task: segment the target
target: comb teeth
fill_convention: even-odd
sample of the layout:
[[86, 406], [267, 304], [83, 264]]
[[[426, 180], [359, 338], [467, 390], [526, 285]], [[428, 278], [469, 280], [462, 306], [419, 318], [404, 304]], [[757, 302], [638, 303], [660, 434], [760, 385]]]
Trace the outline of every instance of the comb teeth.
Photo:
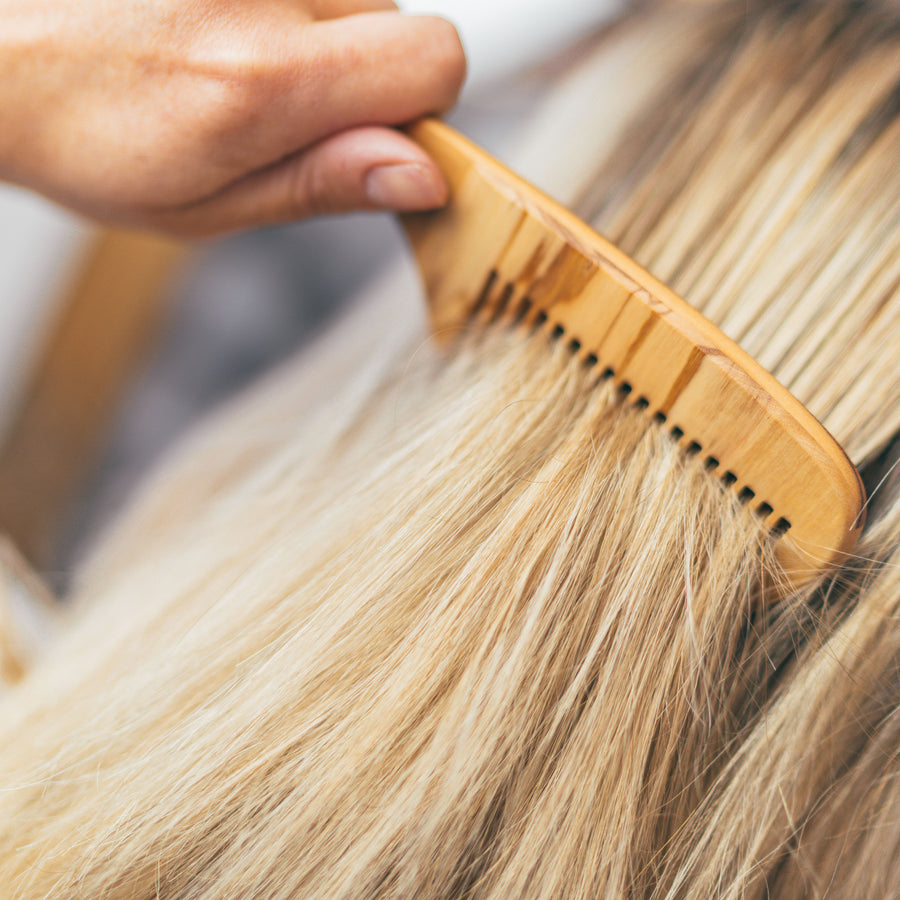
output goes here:
[[[683, 427], [669, 422], [667, 412], [654, 406], [648, 397], [637, 393], [630, 381], [617, 379], [615, 369], [609, 365], [602, 366], [597, 354], [585, 348], [578, 336], [570, 336], [564, 325], [551, 319], [544, 310], [535, 307], [527, 294], [517, 295], [516, 287], [511, 281], [502, 282], [498, 270], [492, 269], [485, 280], [484, 286], [471, 310], [469, 324], [478, 328], [491, 324], [504, 322], [511, 327], [522, 327], [530, 332], [543, 331], [551, 341], [564, 341], [569, 351], [589, 369], [598, 370], [600, 379], [613, 381], [621, 397], [666, 429], [687, 456], [700, 456], [703, 452], [702, 442], [687, 436]], [[707, 454], [703, 463], [707, 471], [719, 480], [725, 490], [736, 497], [741, 505], [749, 506], [776, 537], [784, 536], [791, 528], [790, 520], [778, 515], [770, 501], [756, 498], [756, 491], [748, 484], [742, 483], [736, 474], [729, 470], [722, 471], [722, 465], [717, 457]]]
[[571, 352], [612, 379], [629, 401], [665, 426], [685, 452], [703, 457], [704, 464], [738, 500], [751, 508], [780, 539], [777, 554], [795, 585], [844, 558], [862, 530], [864, 498], [860, 477], [838, 444], [804, 407], [764, 369], [704, 317], [568, 211], [532, 187], [443, 123], [428, 119], [412, 127], [411, 134], [439, 164], [451, 188], [450, 201], [442, 211], [404, 216], [403, 222], [423, 276], [433, 330], [439, 342], [473, 323], [510, 322], [566, 342]]

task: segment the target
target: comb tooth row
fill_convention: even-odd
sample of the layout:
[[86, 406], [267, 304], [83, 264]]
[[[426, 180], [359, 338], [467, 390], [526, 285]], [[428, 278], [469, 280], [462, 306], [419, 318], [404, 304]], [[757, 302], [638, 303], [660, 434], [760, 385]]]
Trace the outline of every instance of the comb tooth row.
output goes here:
[[[483, 288], [471, 310], [469, 321], [477, 327], [504, 321], [511, 326], [521, 326], [531, 331], [543, 330], [553, 342], [567, 338], [567, 330], [562, 324], [552, 321], [544, 310], [536, 309], [526, 293], [516, 299], [516, 291], [513, 282], [503, 282], [497, 270], [493, 268], [488, 274]], [[613, 380], [621, 396], [630, 398], [632, 405], [643, 411], [660, 425], [666, 425], [670, 434], [688, 456], [699, 456], [704, 448], [699, 441], [686, 438], [684, 430], [676, 424], [668, 424], [668, 416], [662, 409], [653, 409], [650, 400], [643, 394], [636, 396], [632, 385], [627, 380], [617, 381], [614, 368], [606, 366], [600, 374], [600, 380]], [[757, 493], [747, 484], [740, 484], [736, 474], [729, 470], [718, 475], [718, 479], [726, 490], [735, 495], [741, 505], [752, 505], [753, 512], [761, 518], [776, 536], [784, 535], [792, 528], [788, 518], [777, 516], [771, 503], [766, 500], [754, 502]], [[590, 369], [600, 368], [600, 361], [596, 353], [585, 351], [581, 340], [576, 336], [567, 339], [567, 349]], [[715, 477], [721, 466], [719, 459], [712, 455], [706, 455], [703, 466]]]
[[789, 532], [778, 543], [778, 555], [796, 585], [843, 558], [861, 533], [864, 496], [859, 476], [838, 444], [804, 407], [764, 369], [703, 316], [576, 217], [443, 123], [428, 119], [411, 127], [411, 134], [439, 164], [450, 186], [450, 202], [442, 211], [404, 216], [404, 224], [422, 273], [435, 341], [444, 342], [471, 323], [520, 322], [524, 328], [542, 328], [566, 343], [579, 358], [605, 371], [650, 417], [664, 415], [666, 427], [687, 453], [702, 454], [705, 463], [737, 498], [752, 507], [774, 533]]

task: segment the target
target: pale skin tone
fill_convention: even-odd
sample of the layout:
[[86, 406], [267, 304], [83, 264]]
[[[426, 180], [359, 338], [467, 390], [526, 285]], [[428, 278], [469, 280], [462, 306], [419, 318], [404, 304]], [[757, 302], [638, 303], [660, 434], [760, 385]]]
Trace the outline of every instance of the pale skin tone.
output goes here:
[[94, 218], [189, 236], [203, 236], [330, 212], [383, 208], [409, 211], [442, 205], [447, 187], [433, 160], [394, 126], [452, 107], [465, 77], [465, 60], [455, 29], [441, 18], [404, 16], [387, 0], [0, 0], [0, 179], [24, 185]]

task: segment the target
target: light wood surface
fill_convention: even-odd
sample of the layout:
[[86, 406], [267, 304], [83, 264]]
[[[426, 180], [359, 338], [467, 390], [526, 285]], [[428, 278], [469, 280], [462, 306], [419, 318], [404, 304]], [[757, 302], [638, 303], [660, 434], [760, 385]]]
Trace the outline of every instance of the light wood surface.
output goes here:
[[61, 313], [39, 357], [18, 412], [0, 450], [0, 530], [5, 531], [32, 563], [42, 569], [50, 562], [54, 541], [71, 501], [92, 466], [117, 406], [133, 375], [153, 345], [167, 309], [163, 290], [186, 252], [184, 247], [153, 236], [111, 229], [98, 238], [71, 289], [60, 305]]
[[451, 187], [451, 200], [443, 211], [405, 216], [403, 221], [423, 277], [434, 332], [440, 339], [457, 333], [475, 318], [507, 318], [529, 328], [539, 327], [570, 343], [573, 354], [609, 373], [633, 401], [664, 422], [687, 452], [701, 453], [713, 477], [755, 511], [767, 527], [779, 534], [778, 555], [793, 583], [799, 585], [826, 567], [841, 562], [854, 546], [863, 524], [864, 493], [858, 473], [839, 445], [801, 403], [719, 329], [567, 210], [515, 175], [453, 129], [434, 119], [413, 125], [410, 133], [439, 163]]

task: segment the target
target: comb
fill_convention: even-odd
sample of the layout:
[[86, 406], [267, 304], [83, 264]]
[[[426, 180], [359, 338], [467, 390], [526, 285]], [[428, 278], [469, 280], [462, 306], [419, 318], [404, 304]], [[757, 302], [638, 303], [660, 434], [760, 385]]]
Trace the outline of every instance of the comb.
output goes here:
[[794, 587], [847, 557], [863, 528], [865, 495], [859, 475], [839, 444], [804, 406], [765, 369], [697, 311], [562, 206], [536, 189], [446, 124], [430, 118], [410, 126], [409, 133], [438, 163], [450, 187], [450, 200], [444, 209], [401, 217], [424, 283], [432, 332], [440, 342], [459, 332], [475, 320], [506, 320], [542, 329], [568, 343], [574, 355], [611, 377], [632, 402], [664, 425], [686, 452], [702, 455], [707, 469], [777, 537], [776, 555]]

